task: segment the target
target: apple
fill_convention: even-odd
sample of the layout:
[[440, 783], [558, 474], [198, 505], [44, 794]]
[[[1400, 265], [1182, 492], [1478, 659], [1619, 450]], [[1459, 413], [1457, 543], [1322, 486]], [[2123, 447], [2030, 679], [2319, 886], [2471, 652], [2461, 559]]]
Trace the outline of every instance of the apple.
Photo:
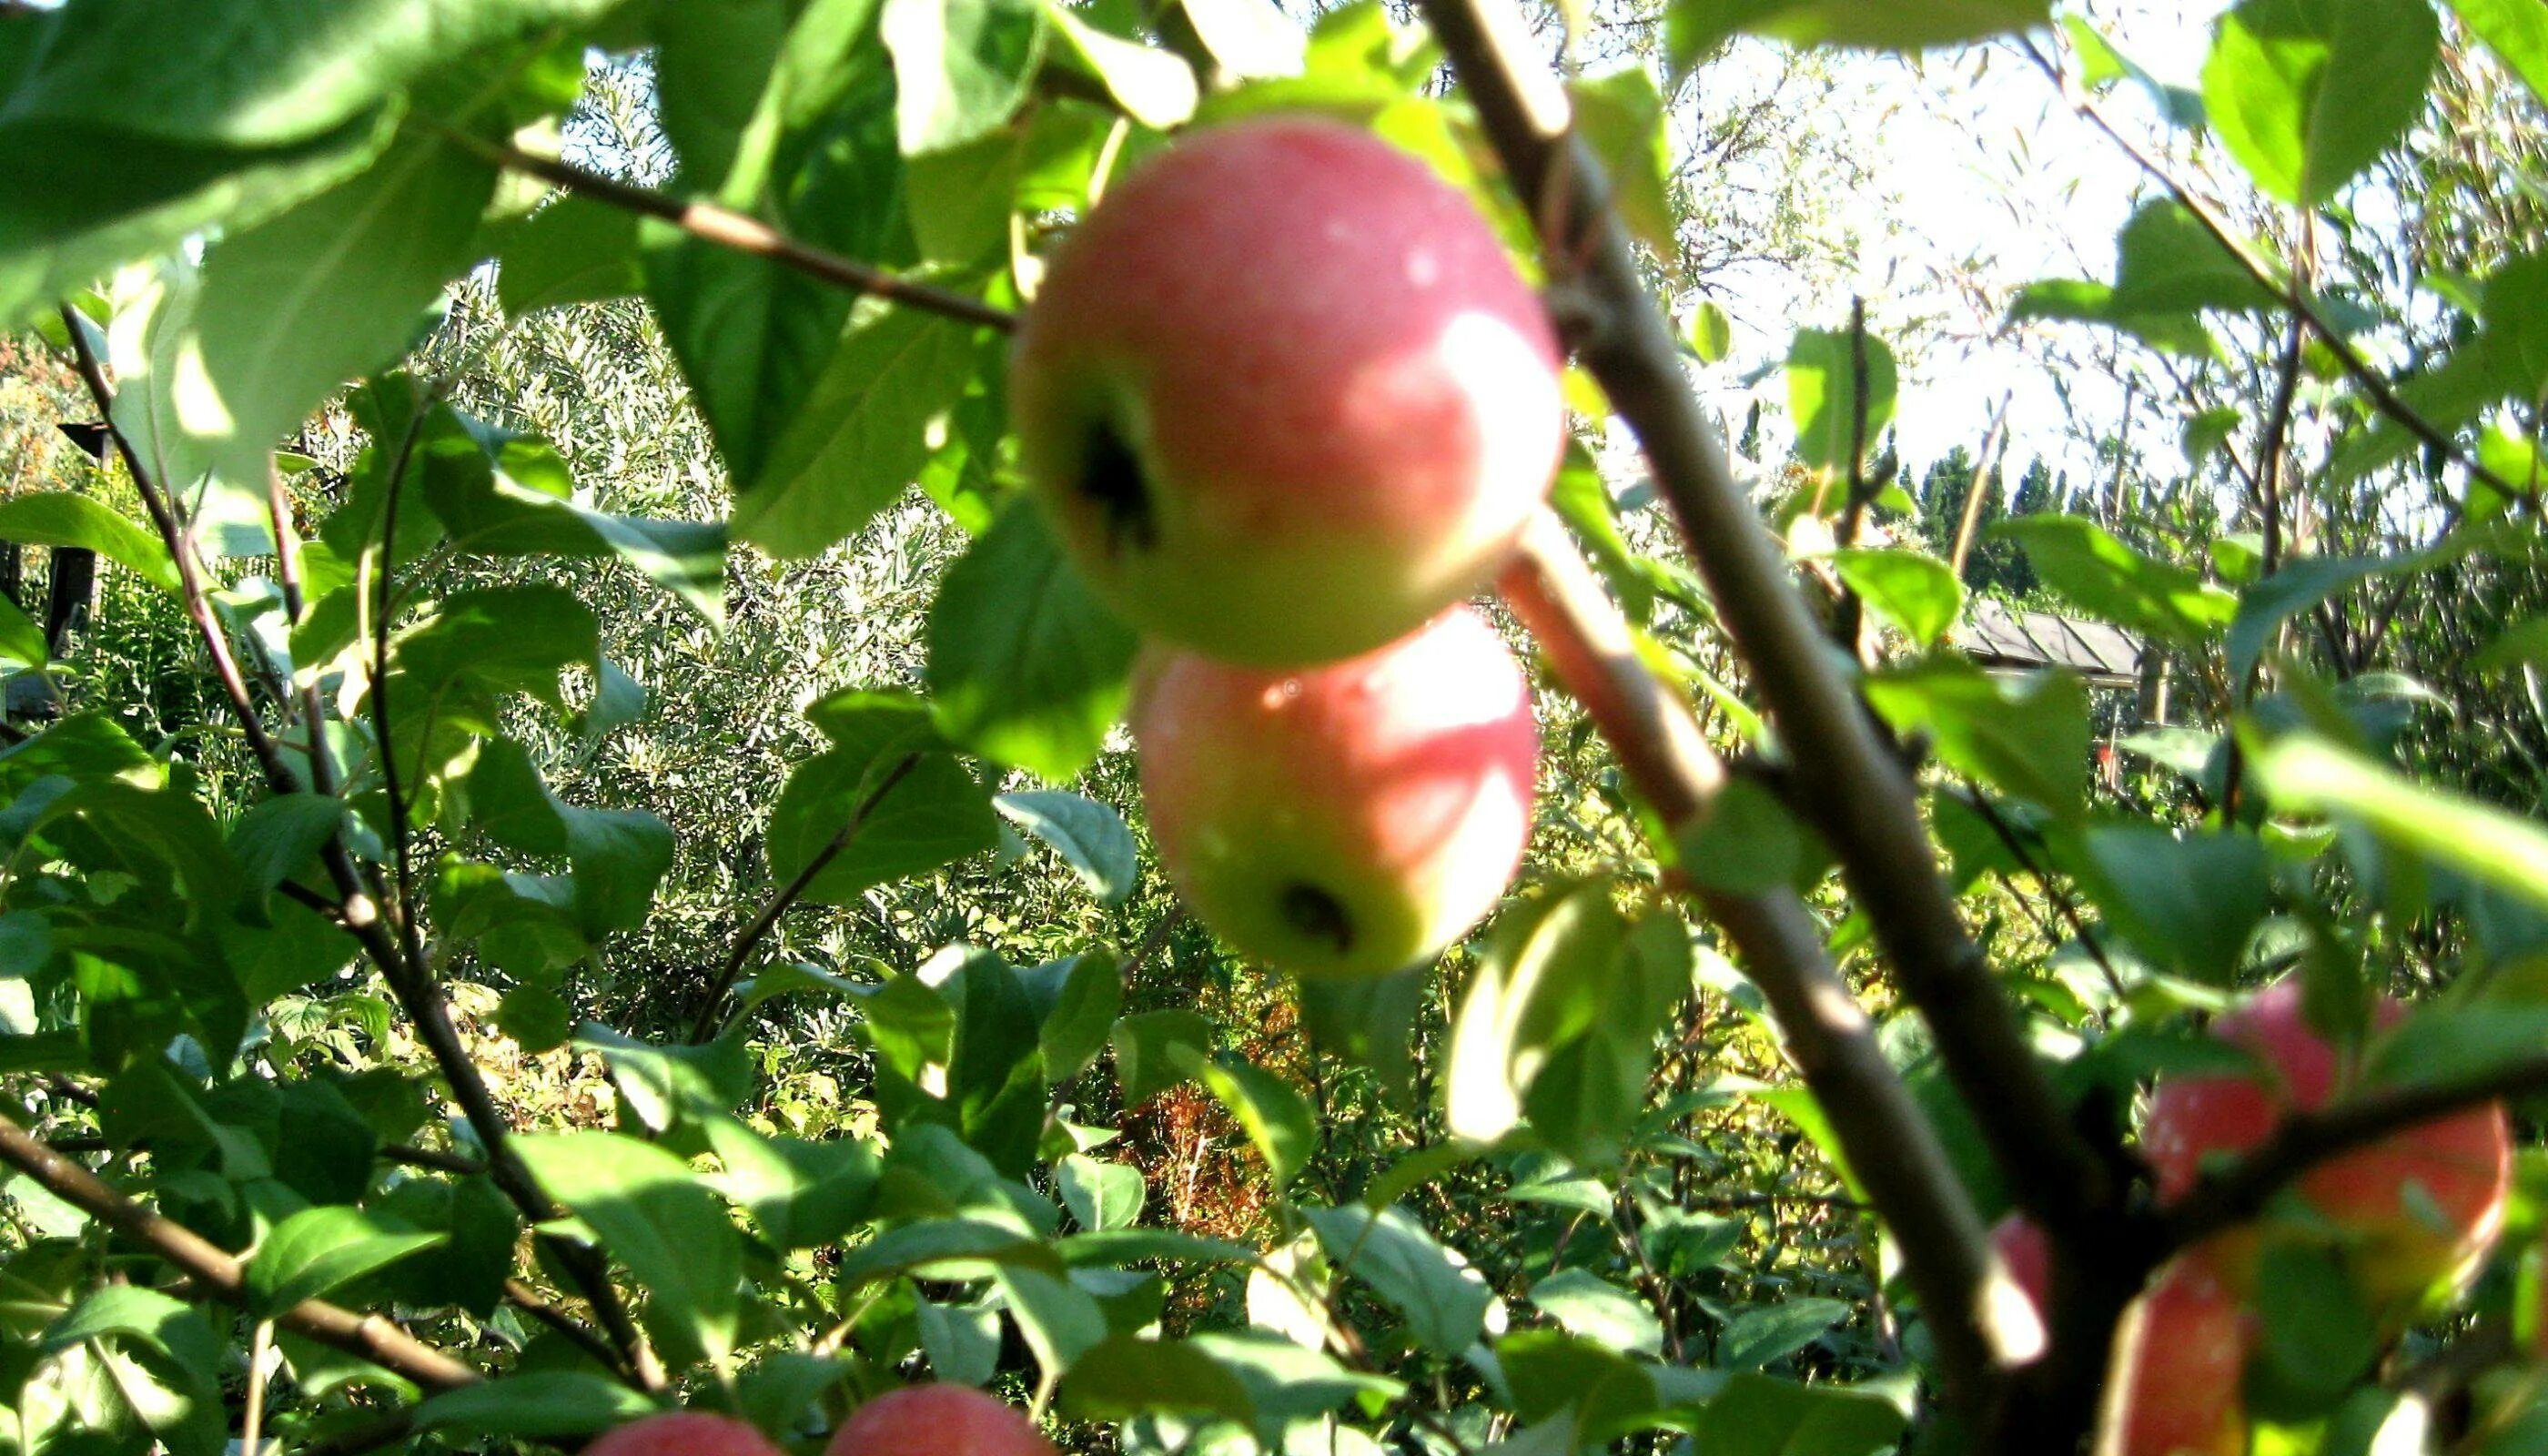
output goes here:
[[1547, 494], [1565, 437], [1559, 348], [1544, 309], [1471, 202], [1412, 155], [1341, 122], [1289, 116], [1228, 122], [1187, 136], [1119, 183], [1058, 247], [1016, 339], [1009, 393], [1023, 469], [1082, 573], [1122, 616], [1154, 634], [1230, 661], [1274, 667], [1337, 661], [1397, 639], [1485, 586]]
[[682, 1411], [650, 1415], [613, 1428], [585, 1447], [586, 1456], [784, 1456], [778, 1447], [748, 1422], [730, 1415]]
[[[2296, 1181], [2299, 1195], [2349, 1238], [2348, 1263], [2375, 1309], [2409, 1307], [2437, 1281], [2464, 1277], [2501, 1230], [2510, 1184], [2511, 1144], [2507, 1115], [2500, 1103], [2433, 1120], [2321, 1163]], [[2213, 1033], [2253, 1052], [2271, 1073], [2269, 1081], [2232, 1073], [2163, 1077], [2153, 1090], [2141, 1136], [2142, 1151], [2154, 1169], [2161, 1203], [2180, 1200], [2194, 1187], [2209, 1157], [2243, 1152], [2267, 1139], [2289, 1111], [2320, 1109], [2346, 1090], [2354, 1070], [2305, 1017], [2300, 983], [2287, 977], [2215, 1021]], [[2384, 996], [2375, 1010], [2375, 1025], [2386, 1028], [2406, 1015], [2403, 1005]]]
[[865, 1402], [837, 1429], [827, 1447], [826, 1456], [1056, 1456], [1055, 1448], [1020, 1410], [974, 1388], [944, 1383], [906, 1387]]
[[[2118, 1327], [2100, 1418], [2099, 1456], [2243, 1456], [2247, 1449], [2242, 1381], [2256, 1335], [2253, 1321], [2206, 1245], [2170, 1262], [2129, 1308]], [[2039, 1226], [2014, 1213], [1992, 1228], [1991, 1245], [2043, 1327], [2049, 1327], [2050, 1280], [2048, 1243]]]
[[2248, 1447], [2242, 1389], [2245, 1364], [2257, 1338], [2254, 1320], [2206, 1251], [2198, 1248], [2164, 1266], [2150, 1287], [2128, 1310], [2118, 1329], [2102, 1422], [2109, 1434], [2098, 1449], [2116, 1456], [2244, 1456]]
[[1392, 645], [1330, 666], [1284, 671], [1232, 665], [1190, 651], [1157, 648], [1138, 669], [1131, 721], [1147, 814], [1165, 870], [1193, 914], [1243, 955], [1308, 977], [1382, 975], [1425, 960], [1462, 936], [1493, 908], [1516, 872], [1530, 830], [1538, 745], [1528, 682], [1510, 651], [1483, 617], [1463, 603]]

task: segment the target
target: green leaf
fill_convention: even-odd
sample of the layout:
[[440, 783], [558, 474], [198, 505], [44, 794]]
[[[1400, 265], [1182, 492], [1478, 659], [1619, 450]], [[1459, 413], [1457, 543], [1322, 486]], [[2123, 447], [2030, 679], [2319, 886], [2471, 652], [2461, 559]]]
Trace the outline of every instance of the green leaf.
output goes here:
[[649, 1329], [671, 1359], [682, 1365], [724, 1358], [732, 1349], [740, 1325], [741, 1240], [718, 1201], [680, 1158], [654, 1144], [603, 1132], [519, 1137], [515, 1142], [525, 1163], [548, 1193], [591, 1227], [604, 1248], [626, 1267], [647, 1296], [643, 1312]]
[[1736, 1374], [1703, 1410], [1700, 1428], [1710, 1456], [1879, 1456], [1897, 1449], [1909, 1422], [1903, 1410], [1882, 1395], [1825, 1384], [1803, 1385], [1753, 1374]]
[[1022, 790], [998, 794], [992, 802], [1001, 815], [1053, 848], [1103, 905], [1118, 905], [1130, 894], [1138, 879], [1137, 848], [1131, 831], [1117, 811], [1081, 794], [1054, 790]]
[[1965, 662], [1940, 661], [1868, 676], [1864, 688], [1872, 707], [1899, 730], [1928, 733], [1945, 763], [2006, 793], [2031, 800], [2066, 820], [2082, 813], [2090, 740], [2086, 693], [2077, 677], [2062, 671], [2040, 672], [2014, 678], [1994, 677]]
[[1062, 1199], [1083, 1231], [1102, 1231], [1129, 1228], [1138, 1223], [1145, 1198], [1145, 1186], [1140, 1169], [1127, 1164], [1102, 1161], [1074, 1153], [1059, 1160], [1054, 1167], [1055, 1182]]
[[542, 207], [505, 242], [497, 281], [500, 303], [507, 315], [517, 318], [546, 308], [631, 297], [643, 293], [644, 279], [638, 252], [638, 220], [634, 214], [574, 194], [561, 194]]
[[443, 1241], [441, 1234], [408, 1228], [368, 1212], [342, 1205], [307, 1209], [282, 1222], [260, 1244], [245, 1269], [245, 1285], [251, 1316], [271, 1319], [305, 1300], [322, 1297], [340, 1286]]
[[1723, 309], [1712, 301], [1701, 300], [1691, 311], [1686, 329], [1686, 336], [1695, 355], [1704, 363], [1714, 364], [1723, 361], [1730, 353], [1732, 340], [1731, 321]]
[[738, 1035], [730, 1033], [702, 1045], [660, 1045], [628, 1037], [603, 1026], [588, 1023], [578, 1041], [579, 1049], [598, 1052], [608, 1064], [614, 1085], [627, 1113], [647, 1131], [661, 1135], [684, 1121], [715, 1122], [751, 1097], [754, 1069], [752, 1055]]
[[580, 502], [569, 465], [548, 441], [503, 430], [438, 406], [429, 413], [415, 460], [426, 501], [448, 531], [450, 550], [485, 556], [615, 557], [672, 593], [712, 625], [722, 625], [725, 565], [725, 527], [720, 523], [663, 520], [607, 514]]
[[1192, 1342], [1159, 1340], [1126, 1334], [1111, 1336], [1083, 1351], [1061, 1387], [1062, 1408], [1079, 1420], [1120, 1421], [1141, 1414], [1166, 1413], [1211, 1416], [1246, 1424], [1254, 1422], [1255, 1408], [1245, 1389], [1228, 1369]]
[[[1443, 1083], [1448, 1130], [1456, 1138], [1483, 1144], [1497, 1143], [1522, 1126], [1535, 1080], [1561, 1050], [1592, 1036], [1611, 1017], [1638, 1024], [1649, 1036], [1653, 1026], [1637, 1010], [1642, 998], [1621, 996], [1621, 969], [1628, 965], [1626, 922], [1612, 905], [1607, 884], [1595, 878], [1546, 892], [1502, 918], [1491, 935], [1454, 1018]], [[1618, 1136], [1637, 1111], [1633, 1106], [1606, 1108]]]
[[846, 1138], [818, 1141], [788, 1137], [766, 1138], [733, 1117], [703, 1119], [708, 1141], [726, 1170], [721, 1186], [726, 1195], [749, 1210], [766, 1237], [780, 1249], [821, 1247], [839, 1240], [867, 1216], [880, 1160], [872, 1145]]
[[188, 234], [213, 228], [241, 231], [360, 169], [387, 139], [406, 86], [473, 50], [593, 21], [621, 0], [284, 0], [208, 15], [192, 0], [136, 0], [130, 4], [86, 3], [12, 17], [0, 33], [0, 73], [10, 77], [8, 111], [0, 120], [0, 154], [48, 157], [60, 164], [0, 173], [0, 321], [18, 323], [32, 307], [68, 294], [125, 260], [167, 250]]
[[2483, 672], [2500, 673], [2514, 669], [2548, 667], [2548, 616], [2538, 616], [2513, 624], [2470, 659], [2470, 666]]
[[1295, 1088], [1267, 1070], [1228, 1054], [1203, 1062], [1198, 1069], [1201, 1080], [1232, 1115], [1266, 1162], [1274, 1189], [1282, 1190], [1302, 1171], [1317, 1143], [1317, 1123], [1310, 1102]]
[[1305, 1209], [1304, 1214], [1334, 1267], [1363, 1281], [1407, 1321], [1410, 1333], [1422, 1345], [1442, 1355], [1455, 1355], [1480, 1339], [1497, 1297], [1476, 1270], [1440, 1243], [1411, 1216], [1396, 1206], [1376, 1212], [1357, 1206], [1337, 1209]]
[[38, 669], [46, 665], [49, 658], [48, 645], [42, 627], [13, 601], [0, 595], [0, 669], [11, 671]]
[[1009, 507], [949, 571], [931, 607], [928, 632], [930, 687], [942, 729], [950, 739], [989, 759], [1029, 770], [1052, 782], [1066, 781], [1095, 758], [1130, 696], [1130, 675], [1139, 638], [1103, 606], [1069, 565], [1042, 512], [1023, 500]]
[[[1626, 1355], [1573, 1335], [1545, 1329], [1525, 1329], [1499, 1340], [1494, 1352], [1509, 1390], [1515, 1414], [1521, 1421], [1555, 1431], [1572, 1426], [1578, 1436], [1597, 1441], [1606, 1434], [1625, 1430], [1654, 1411], [1659, 1402], [1655, 1366], [1631, 1360]], [[1572, 1437], [1550, 1449], [1575, 1449], [1582, 1442]]]
[[1054, 978], [1038, 1034], [1046, 1078], [1055, 1086], [1077, 1075], [1103, 1050], [1123, 1004], [1122, 972], [1113, 955], [1100, 951], [1080, 955], [1020, 974], [1031, 995], [1044, 999], [1039, 979]]
[[1859, 416], [1858, 348], [1862, 345], [1848, 332], [1802, 329], [1795, 335], [1786, 367], [1789, 410], [1797, 424], [1797, 458], [1808, 467], [1846, 474], [1851, 469], [1853, 442], [1872, 451], [1893, 416], [1896, 399], [1896, 366], [1890, 347], [1870, 333], [1863, 338], [1866, 366], [1864, 420]]
[[[2518, 255], [2502, 264], [2486, 282], [2481, 302], [2484, 330], [2482, 337], [2488, 401], [2509, 390], [2524, 399], [2536, 399], [2548, 391], [2548, 249]], [[2461, 355], [2481, 352], [2463, 349]]]
[[346, 805], [332, 796], [305, 793], [277, 795], [252, 806], [232, 825], [228, 836], [228, 851], [240, 868], [246, 893], [262, 905], [267, 895], [312, 864], [321, 847], [346, 824]]
[[2244, 833], [2196, 833], [2180, 836], [2155, 825], [2097, 826], [2086, 834], [2087, 880], [2101, 908], [2139, 952], [2168, 971], [2217, 985], [2228, 985], [2241, 961], [2253, 929], [2266, 912], [2271, 886], [2270, 868], [2262, 842]]
[[1719, 1364], [1730, 1369], [1757, 1369], [1794, 1353], [1818, 1340], [1826, 1329], [1850, 1317], [1851, 1307], [1842, 1301], [1810, 1297], [1747, 1310], [1728, 1323], [1719, 1341]]
[[1530, 1289], [1530, 1301], [1569, 1332], [1606, 1347], [1660, 1359], [1663, 1351], [1663, 1326], [1644, 1301], [1583, 1269], [1565, 1269], [1542, 1280]]
[[2548, 12], [2524, 0], [2445, 0], [2469, 30], [2495, 51], [2540, 99], [2548, 101]]
[[988, 792], [960, 764], [943, 753], [921, 753], [855, 826], [852, 820], [912, 751], [893, 743], [835, 749], [801, 765], [790, 774], [772, 815], [767, 841], [773, 874], [785, 882], [812, 868], [835, 841], [847, 840], [811, 878], [801, 897], [815, 903], [848, 903], [873, 885], [922, 873], [996, 845], [997, 830]]
[[588, 1435], [619, 1426], [659, 1411], [649, 1397], [610, 1377], [584, 1370], [525, 1371], [434, 1396], [415, 1409], [417, 1430], [442, 1430], [465, 1436], [517, 1437], [537, 1440]]
[[869, 309], [858, 317], [770, 446], [767, 459], [737, 496], [732, 528], [745, 540], [784, 558], [810, 558], [853, 534], [911, 486], [930, 457], [933, 427], [955, 407], [984, 360], [976, 329], [917, 310]]
[[2242, 592], [2227, 640], [2231, 678], [2242, 682], [2280, 624], [2294, 614], [2311, 608], [2330, 595], [2358, 582], [2413, 566], [2420, 556], [2366, 558], [2308, 557], [2284, 562], [2274, 575]]
[[915, 1313], [923, 1352], [927, 1355], [933, 1375], [945, 1382], [980, 1386], [996, 1377], [1002, 1342], [999, 1315], [997, 1309], [944, 1305], [924, 1299], [918, 1303]]
[[2322, 814], [2373, 833], [2393, 850], [2499, 887], [2536, 907], [2548, 908], [2548, 833], [2531, 820], [2465, 796], [2422, 785], [2320, 740], [2293, 734], [2254, 748], [2251, 761], [2256, 780], [2279, 811]]
[[2048, 21], [2047, 0], [1923, 0], [1919, 3], [1868, 5], [1857, 0], [1676, 0], [1668, 14], [1668, 33], [1676, 69], [1685, 69], [1737, 33], [1762, 35], [1805, 45], [1826, 45], [1906, 50], [1978, 40], [2041, 26]]
[[880, 17], [881, 37], [893, 57], [897, 86], [896, 112], [900, 144], [904, 154], [919, 154], [963, 144], [1005, 124], [1025, 97], [1046, 42], [1046, 8], [1041, 0], [884, 0]]
[[1990, 527], [1992, 537], [2019, 541], [2034, 568], [2054, 591], [2090, 616], [2140, 634], [2199, 651], [2235, 616], [2236, 598], [2185, 569], [2137, 552], [2085, 517], [2039, 513], [2005, 520]]
[[38, 1349], [50, 1356], [86, 1343], [99, 1366], [97, 1384], [118, 1425], [130, 1420], [160, 1439], [172, 1456], [222, 1456], [227, 1425], [219, 1374], [226, 1364], [222, 1343], [201, 1312], [157, 1291], [132, 1286], [110, 1286], [90, 1293], [46, 1330]]
[[1668, 268], [1679, 268], [1681, 251], [1672, 194], [1673, 163], [1663, 98], [1650, 72], [1639, 64], [1593, 78], [1573, 80], [1568, 87], [1578, 130], [1606, 171], [1612, 184], [1611, 204], [1632, 235], [1645, 243]]
[[1100, 1342], [1108, 1333], [1105, 1315], [1093, 1298], [1059, 1276], [1020, 1264], [1003, 1264], [992, 1270], [992, 1282], [1004, 1299], [1021, 1334], [1047, 1377], [1055, 1379], [1066, 1373], [1082, 1352]]
[[1112, 1037], [1124, 1107], [1133, 1107], [1192, 1076], [1211, 1048], [1214, 1033], [1213, 1023], [1199, 1013], [1181, 1008], [1146, 1012], [1125, 1017], [1115, 1025]]
[[2426, 0], [2244, 0], [2221, 20], [2203, 77], [2206, 108], [2217, 136], [2261, 188], [2284, 202], [2301, 206], [2322, 205], [2402, 136], [2420, 108], [2441, 41], [2438, 24]]
[[2171, 199], [2157, 199], [2139, 207], [2117, 235], [2118, 268], [2113, 300], [2116, 312], [2127, 317], [2191, 314], [2200, 312], [2250, 313], [2276, 307], [2276, 299], [2191, 211]]
[[2274, 1240], [2265, 1247], [2255, 1283], [2256, 1352], [2262, 1406], [2271, 1413], [2312, 1414], [2322, 1410], [2366, 1375], [2383, 1338], [2353, 1280], [2332, 1251], [2294, 1240]]
[[1924, 553], [1906, 549], [1849, 548], [1834, 552], [1831, 560], [1842, 579], [1873, 610], [1902, 630], [1917, 645], [1926, 648], [1945, 634], [1961, 616], [1964, 587], [1946, 564]]
[[179, 573], [158, 536], [92, 499], [63, 492], [24, 494], [0, 502], [0, 540], [33, 545], [83, 547], [132, 570], [149, 584], [173, 592], [179, 590]]
[[1199, 93], [1192, 69], [1179, 55], [1105, 32], [1055, 0], [1046, 0], [1046, 20], [1054, 39], [1052, 62], [1094, 80], [1127, 116], [1146, 127], [1165, 132], [1184, 123], [1192, 116]]
[[180, 422], [213, 450], [217, 471], [261, 484], [265, 453], [348, 379], [398, 357], [414, 342], [422, 313], [467, 263], [480, 215], [495, 191], [494, 166], [436, 136], [403, 138], [354, 178], [253, 228], [228, 235], [207, 253], [193, 322], [207, 389], [199, 399], [178, 398]]

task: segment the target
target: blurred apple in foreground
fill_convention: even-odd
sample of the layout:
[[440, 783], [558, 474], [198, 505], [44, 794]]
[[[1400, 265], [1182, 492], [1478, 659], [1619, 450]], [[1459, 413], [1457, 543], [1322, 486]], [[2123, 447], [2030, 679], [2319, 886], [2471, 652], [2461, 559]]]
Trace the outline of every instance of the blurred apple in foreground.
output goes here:
[[[2510, 1130], [2503, 1106], [2493, 1104], [2425, 1123], [2326, 1161], [2304, 1174], [2294, 1185], [2315, 1210], [2349, 1236], [2348, 1263], [2373, 1308], [2392, 1311], [2413, 1302], [2436, 1281], [2464, 1275], [2501, 1230], [2510, 1184]], [[2161, 1202], [2174, 1203], [2195, 1187], [2207, 1157], [2246, 1151], [2267, 1139], [2290, 1112], [2318, 1110], [2350, 1089], [2353, 1070], [2306, 1019], [2299, 980], [2286, 978], [2216, 1020], [2212, 1033], [2253, 1052], [2268, 1068], [2268, 1080], [2230, 1073], [2163, 1077], [2153, 1091], [2141, 1137], [2142, 1151], [2154, 1168]], [[2383, 997], [2375, 1012], [2375, 1025], [2386, 1029], [2406, 1016], [2402, 1004]]]
[[[2245, 1365], [2255, 1340], [2254, 1322], [2206, 1249], [2196, 1249], [2164, 1266], [2147, 1290], [2129, 1307], [2116, 1332], [2095, 1451], [2107, 1456], [2245, 1456], [2247, 1430], [2242, 1390]], [[2051, 1327], [2049, 1248], [2042, 1229], [2021, 1215], [2010, 1215], [1991, 1230], [1991, 1245], [2048, 1329]]]

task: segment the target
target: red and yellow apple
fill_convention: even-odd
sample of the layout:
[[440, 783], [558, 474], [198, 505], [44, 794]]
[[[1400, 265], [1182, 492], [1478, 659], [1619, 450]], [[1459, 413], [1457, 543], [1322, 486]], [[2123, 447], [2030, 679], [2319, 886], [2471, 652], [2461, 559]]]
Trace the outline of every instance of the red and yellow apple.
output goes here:
[[[2434, 1282], [2466, 1274], [2501, 1230], [2510, 1184], [2510, 1131], [2505, 1111], [2498, 1103], [2431, 1121], [2321, 1163], [2297, 1179], [2296, 1188], [2314, 1210], [2346, 1234], [2348, 1263], [2373, 1308], [2393, 1311], [2417, 1300]], [[2166, 1077], [2154, 1089], [2140, 1138], [2164, 1204], [2181, 1199], [2196, 1185], [2207, 1158], [2249, 1150], [2269, 1138], [2290, 1112], [2320, 1109], [2348, 1089], [2355, 1070], [2305, 1017], [2299, 981], [2286, 978], [2216, 1020], [2213, 1033], [2252, 1052], [2265, 1067], [2265, 1079], [2231, 1073]], [[2392, 1026], [2405, 1015], [2405, 1007], [2384, 997], [2374, 1014], [2377, 1027]]]
[[680, 1411], [647, 1416], [613, 1428], [584, 1447], [587, 1456], [784, 1456], [780, 1449], [746, 1420], [715, 1413]]
[[1379, 976], [1424, 960], [1466, 933], [1495, 906], [1515, 872], [1530, 831], [1538, 743], [1527, 680], [1508, 648], [1477, 611], [1461, 604], [1400, 641], [1338, 664], [1291, 671], [1244, 668], [1186, 651], [1156, 648], [1138, 669], [1131, 717], [1147, 814], [1164, 867], [1190, 911], [1241, 954], [1305, 976]]
[[[2244, 1456], [2247, 1446], [2242, 1382], [2256, 1333], [2253, 1320], [2204, 1248], [2172, 1260], [2129, 1308], [2118, 1326], [2099, 1419], [2098, 1456]], [[2032, 1305], [2041, 1324], [2050, 1325], [2049, 1249], [2040, 1227], [2014, 1213], [1991, 1229], [1991, 1245], [2011, 1278]]]
[[825, 1456], [1056, 1456], [1055, 1448], [1020, 1410], [978, 1390], [954, 1384], [929, 1384], [899, 1389], [864, 1403], [835, 1431]]
[[2254, 1318], [2202, 1249], [2172, 1261], [2128, 1311], [2117, 1331], [2098, 1451], [2118, 1456], [2244, 1456], [2248, 1446], [2242, 1388], [2245, 1365], [2257, 1337]]
[[1270, 667], [1328, 662], [1381, 647], [1483, 587], [1546, 496], [1563, 443], [1562, 362], [1546, 313], [1471, 202], [1413, 156], [1341, 122], [1296, 117], [1240, 121], [1202, 130], [1149, 161], [1110, 193], [1059, 246], [1018, 335], [1009, 390], [1024, 470], [1083, 574], [1122, 616], [1152, 633], [1227, 660]]

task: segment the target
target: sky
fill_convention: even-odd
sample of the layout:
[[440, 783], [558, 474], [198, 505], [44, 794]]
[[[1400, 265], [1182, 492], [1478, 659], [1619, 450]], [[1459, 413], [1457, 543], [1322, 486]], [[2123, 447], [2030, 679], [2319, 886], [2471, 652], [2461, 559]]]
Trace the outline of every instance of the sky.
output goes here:
[[[2066, 108], [2047, 78], [2013, 48], [1996, 46], [1908, 59], [1867, 54], [1844, 62], [1859, 96], [1833, 123], [1868, 145], [1881, 196], [1853, 198], [1840, 217], [1870, 243], [1837, 297], [1807, 297], [1792, 278], [1756, 271], [1730, 281], [1728, 312], [1736, 320], [1733, 357], [1702, 380], [1702, 388], [1728, 418], [1739, 419], [1756, 392], [1775, 404], [1784, 386], [1774, 371], [1747, 392], [1743, 379], [1782, 356], [1795, 326], [1840, 327], [1853, 290], [1868, 299], [1871, 324], [1906, 356], [1896, 418], [1902, 456], [1916, 470], [1959, 444], [1977, 451], [2003, 397], [2010, 401], [2009, 472], [2038, 455], [2080, 480], [2091, 471], [2093, 433], [2111, 431], [2123, 402], [2105, 378], [2076, 378], [2066, 408], [2042, 364], [2013, 342], [1990, 338], [1998, 318], [1931, 280], [1965, 270], [2002, 303], [2018, 284], [2046, 277], [2112, 278], [2114, 233], [2146, 193], [2140, 172], [2106, 139]], [[2126, 0], [2091, 7], [2123, 51], [2165, 82], [2195, 86], [2221, 0]], [[2138, 126], [2154, 116], [2128, 87], [2109, 98], [2110, 112]], [[1897, 325], [1921, 315], [1931, 318], [1906, 339]]]

